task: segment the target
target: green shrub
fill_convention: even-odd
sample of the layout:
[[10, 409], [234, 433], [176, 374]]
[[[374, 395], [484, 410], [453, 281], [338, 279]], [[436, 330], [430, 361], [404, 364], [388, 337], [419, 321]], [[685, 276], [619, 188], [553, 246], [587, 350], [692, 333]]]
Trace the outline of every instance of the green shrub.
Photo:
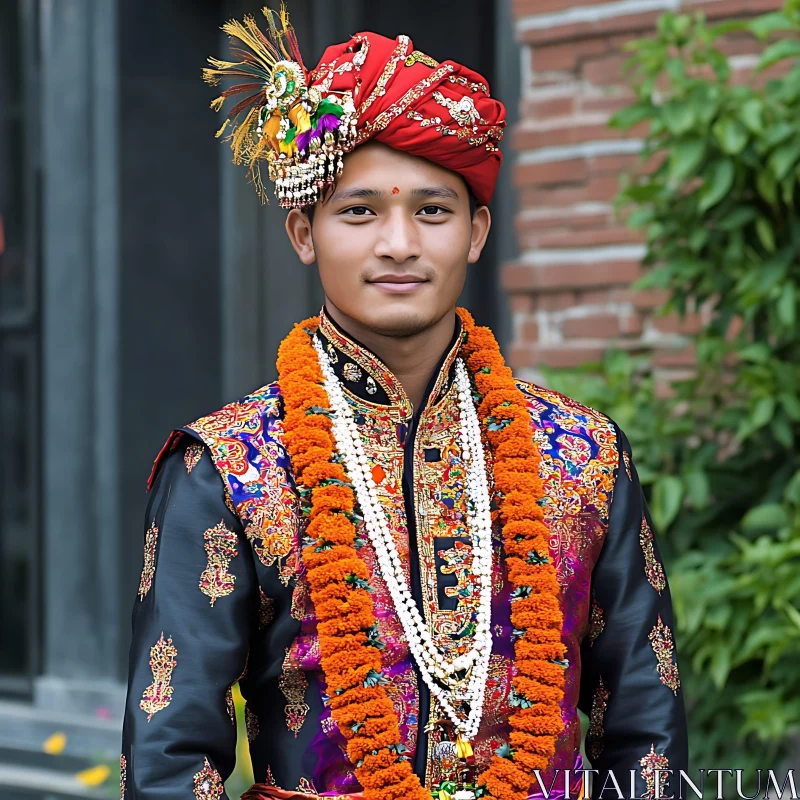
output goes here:
[[[701, 305], [711, 310], [711, 325], [694, 339], [698, 364], [695, 378], [675, 383], [673, 397], [657, 398], [647, 361], [612, 352], [600, 371], [548, 372], [548, 383], [610, 414], [628, 434], [666, 554], [678, 625], [677, 641], [690, 726], [690, 743], [694, 766], [772, 767], [800, 733], [800, 460], [800, 333], [797, 326], [800, 291], [800, 67], [783, 60], [800, 57], [800, 2], [793, 1], [781, 12], [709, 28], [701, 16], [663, 14], [654, 37], [632, 42], [629, 66], [637, 100], [610, 122], [623, 129], [645, 122], [643, 156], [650, 168], [629, 176], [619, 197], [619, 208], [646, 237], [646, 273], [639, 286], [666, 290], [670, 299], [664, 310], [681, 313]], [[720, 35], [754, 36], [763, 42], [758, 66], [749, 85], [733, 85], [730, 63], [716, 45]], [[762, 70], [778, 63], [789, 68], [767, 82]]]

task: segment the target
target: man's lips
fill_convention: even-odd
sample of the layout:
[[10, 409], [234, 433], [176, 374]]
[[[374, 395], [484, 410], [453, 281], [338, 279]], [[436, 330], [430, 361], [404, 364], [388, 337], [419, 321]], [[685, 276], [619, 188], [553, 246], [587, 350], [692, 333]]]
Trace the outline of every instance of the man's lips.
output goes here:
[[407, 293], [413, 291], [427, 281], [427, 279], [414, 275], [407, 275], [385, 274], [369, 280], [367, 282], [385, 291], [392, 293]]

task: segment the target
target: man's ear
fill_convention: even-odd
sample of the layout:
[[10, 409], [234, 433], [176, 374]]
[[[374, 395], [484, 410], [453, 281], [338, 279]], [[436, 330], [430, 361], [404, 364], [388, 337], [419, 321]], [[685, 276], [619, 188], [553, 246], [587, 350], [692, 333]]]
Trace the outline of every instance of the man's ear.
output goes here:
[[491, 215], [487, 206], [483, 205], [477, 207], [473, 215], [472, 224], [470, 248], [467, 261], [471, 264], [478, 261], [487, 239], [491, 225]]
[[286, 217], [285, 228], [292, 246], [302, 263], [309, 265], [313, 264], [316, 259], [310, 220], [306, 214], [298, 209], [291, 209]]

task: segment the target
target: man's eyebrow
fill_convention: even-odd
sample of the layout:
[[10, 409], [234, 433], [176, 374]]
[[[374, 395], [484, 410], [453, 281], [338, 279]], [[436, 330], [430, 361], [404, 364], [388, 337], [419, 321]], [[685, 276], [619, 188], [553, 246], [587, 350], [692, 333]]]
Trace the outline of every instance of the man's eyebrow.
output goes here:
[[414, 199], [422, 199], [433, 198], [459, 200], [459, 195], [453, 188], [443, 186], [437, 186], [414, 189], [411, 194]]
[[378, 200], [383, 196], [383, 192], [379, 190], [368, 188], [352, 188], [350, 189], [336, 190], [330, 198], [329, 202], [336, 200], [367, 199]]

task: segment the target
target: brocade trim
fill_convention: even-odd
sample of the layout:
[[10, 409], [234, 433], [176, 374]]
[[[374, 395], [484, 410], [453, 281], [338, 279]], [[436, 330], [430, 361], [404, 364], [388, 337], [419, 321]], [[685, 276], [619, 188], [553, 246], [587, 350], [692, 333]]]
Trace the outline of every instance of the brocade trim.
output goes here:
[[591, 608], [589, 624], [589, 630], [588, 635], [590, 648], [605, 629], [605, 620], [602, 608], [599, 605], [593, 592], [592, 594], [591, 601]]
[[303, 672], [291, 663], [290, 652], [287, 648], [283, 663], [281, 676], [279, 680], [279, 687], [287, 701], [284, 711], [286, 719], [287, 729], [294, 733], [296, 738], [305, 721], [307, 715], [310, 709], [309, 705], [305, 702], [305, 693], [308, 687], [308, 683]]
[[363, 374], [360, 368], [354, 363], [348, 362], [343, 365], [343, 375], [345, 379], [351, 382], [357, 382], [361, 380]]
[[680, 686], [680, 679], [677, 664], [674, 660], [674, 643], [671, 629], [663, 623], [660, 615], [658, 615], [658, 621], [648, 636], [657, 660], [657, 669], [660, 681], [672, 691], [676, 697]]
[[125, 755], [123, 753], [120, 757], [120, 800], [125, 800], [127, 777], [127, 763]]
[[217, 599], [231, 594], [234, 590], [236, 576], [229, 572], [229, 565], [232, 559], [239, 555], [236, 549], [237, 535], [226, 527], [223, 520], [213, 528], [206, 530], [204, 534], [204, 546], [207, 556], [207, 566], [201, 575], [199, 586], [201, 592], [210, 598], [210, 606], [214, 606]]
[[184, 452], [184, 460], [187, 472], [189, 475], [199, 462], [201, 458], [204, 447], [198, 443], [194, 443], [189, 445]]
[[149, 665], [152, 673], [153, 681], [144, 691], [139, 705], [140, 709], [147, 713], [147, 723], [151, 720], [154, 715], [168, 706], [173, 696], [174, 688], [171, 684], [172, 675], [177, 664], [176, 658], [178, 654], [177, 648], [172, 644], [172, 638], [164, 639], [163, 631], [158, 641], [151, 647]]
[[296, 791], [304, 794], [308, 794], [317, 795], [318, 793], [312, 780], [301, 776], [299, 784]]
[[[641, 776], [647, 787], [645, 793], [640, 797], [646, 799], [655, 798], [655, 769], [665, 770], [669, 768], [669, 762], [667, 758], [663, 753], [659, 754], [655, 752], [654, 745], [651, 744], [651, 748], [650, 752], [639, 760], [641, 768]], [[660, 798], [666, 798], [667, 796], [669, 773], [662, 773], [659, 777]]]
[[451, 75], [448, 79], [449, 82], [458, 84], [469, 87], [473, 93], [479, 91], [487, 95], [489, 94], [489, 87], [485, 84], [481, 82], [471, 82], [464, 76], [459, 76]]
[[273, 621], [275, 614], [275, 600], [264, 593], [263, 589], [259, 586], [259, 594], [260, 598], [259, 605], [259, 620], [258, 624], [259, 630], [263, 630]]
[[655, 556], [654, 547], [654, 538], [652, 530], [646, 518], [643, 515], [640, 532], [640, 543], [643, 553], [645, 561], [645, 571], [648, 581], [659, 594], [666, 588], [666, 579], [662, 566]]
[[434, 69], [439, 66], [439, 62], [430, 56], [418, 50], [415, 50], [407, 56], [404, 63], [407, 68], [413, 66], [417, 63], [421, 63], [429, 67]]
[[260, 724], [258, 716], [250, 708], [249, 704], [245, 706], [245, 723], [248, 742], [253, 743], [260, 733]]
[[367, 98], [363, 101], [358, 110], [357, 118], [361, 118], [374, 101], [385, 94], [387, 84], [396, 70], [398, 63], [406, 58], [410, 44], [410, 38], [406, 35], [401, 35], [397, 37], [397, 43], [383, 70], [373, 90]]
[[145, 537], [143, 566], [140, 578], [139, 590], [138, 592], [140, 601], [142, 601], [149, 591], [151, 587], [155, 572], [157, 542], [159, 534], [159, 529], [154, 520], [153, 523], [147, 531]]
[[628, 479], [631, 481], [633, 480], [632, 475], [631, 456], [626, 450], [622, 450], [622, 457]]
[[225, 702], [227, 715], [234, 726], [236, 723], [235, 706], [233, 697], [232, 686], [229, 686], [225, 694]]
[[223, 794], [224, 788], [222, 779], [220, 773], [211, 766], [207, 757], [204, 757], [204, 765], [203, 769], [194, 775], [194, 785], [193, 789], [196, 800], [215, 800]]
[[603, 727], [604, 717], [608, 706], [609, 692], [604, 685], [602, 678], [600, 676], [593, 700], [590, 715], [590, 723], [586, 738], [587, 753], [593, 763], [600, 757], [604, 746], [604, 731]]

